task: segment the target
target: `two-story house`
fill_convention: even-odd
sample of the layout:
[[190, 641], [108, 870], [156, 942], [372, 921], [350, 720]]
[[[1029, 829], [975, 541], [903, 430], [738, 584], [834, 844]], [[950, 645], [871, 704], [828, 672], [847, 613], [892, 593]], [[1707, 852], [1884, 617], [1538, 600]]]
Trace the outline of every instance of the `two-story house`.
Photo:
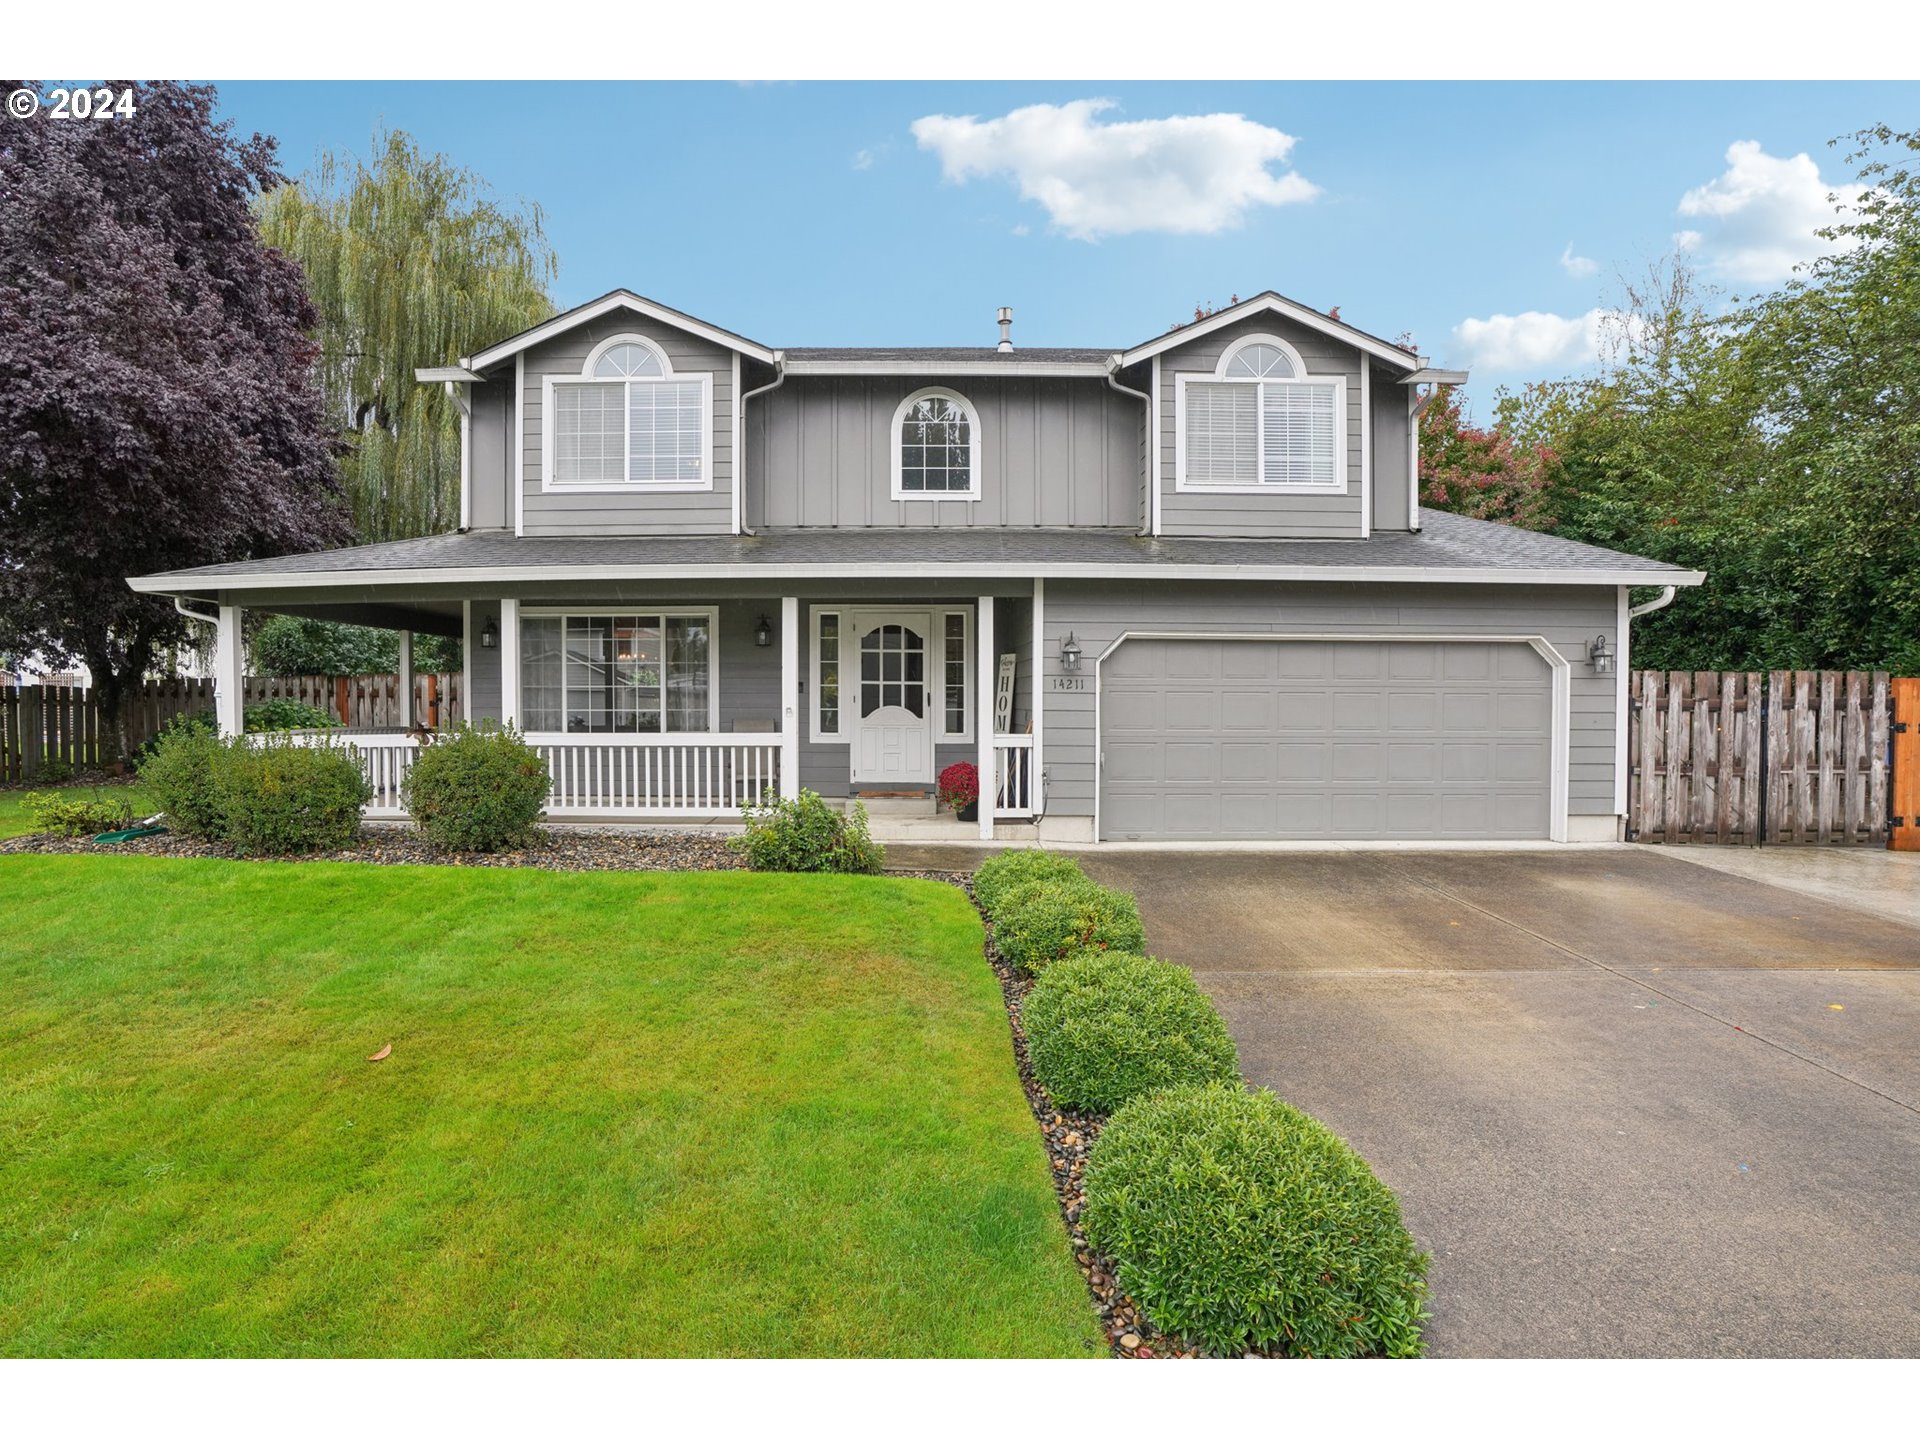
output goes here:
[[[550, 762], [552, 816], [634, 821], [728, 816], [768, 787], [836, 796], [927, 792], [943, 765], [973, 759], [984, 777], [979, 833], [1075, 840], [1615, 839], [1625, 807], [1629, 587], [1697, 585], [1699, 573], [1418, 506], [1416, 415], [1437, 387], [1466, 377], [1272, 292], [1127, 348], [1020, 349], [1007, 336], [982, 348], [776, 349], [620, 290], [419, 378], [452, 389], [464, 416], [458, 533], [141, 577], [130, 583], [216, 620], [221, 725], [240, 726], [241, 614], [259, 608], [462, 637], [468, 714], [515, 724]], [[412, 737], [355, 735], [377, 786], [375, 813], [395, 813]]]

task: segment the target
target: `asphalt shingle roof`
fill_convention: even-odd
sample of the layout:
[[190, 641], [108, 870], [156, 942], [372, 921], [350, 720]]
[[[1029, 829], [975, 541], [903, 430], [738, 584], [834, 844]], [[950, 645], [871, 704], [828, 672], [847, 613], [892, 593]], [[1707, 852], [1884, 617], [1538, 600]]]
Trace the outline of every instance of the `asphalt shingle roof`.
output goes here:
[[920, 363], [952, 361], [1103, 363], [1127, 347], [1095, 348], [1019, 347], [1003, 353], [994, 346], [967, 347], [788, 347], [783, 352], [788, 361], [856, 361], [878, 363]]

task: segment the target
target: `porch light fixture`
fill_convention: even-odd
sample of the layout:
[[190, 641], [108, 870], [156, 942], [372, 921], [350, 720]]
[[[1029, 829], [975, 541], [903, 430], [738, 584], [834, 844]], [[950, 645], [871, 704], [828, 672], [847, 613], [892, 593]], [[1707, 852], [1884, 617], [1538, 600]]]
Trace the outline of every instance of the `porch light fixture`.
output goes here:
[[492, 650], [498, 647], [499, 635], [497, 624], [490, 619], [484, 623], [479, 636], [479, 642], [482, 649]]
[[1605, 634], [1595, 636], [1589, 647], [1589, 659], [1595, 673], [1601, 675], [1612, 674], [1615, 664], [1615, 655]]
[[1078, 671], [1082, 652], [1071, 630], [1061, 643], [1060, 659], [1063, 670], [1070, 673]]
[[773, 637], [772, 625], [768, 617], [764, 614], [759, 617], [754, 633], [754, 644], [760, 648], [766, 648], [771, 645]]

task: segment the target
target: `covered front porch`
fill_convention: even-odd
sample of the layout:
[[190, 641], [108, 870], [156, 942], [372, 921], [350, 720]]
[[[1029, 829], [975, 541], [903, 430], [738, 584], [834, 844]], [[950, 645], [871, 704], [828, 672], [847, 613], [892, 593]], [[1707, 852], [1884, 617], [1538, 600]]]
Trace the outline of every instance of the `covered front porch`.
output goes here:
[[[769, 791], [789, 798], [805, 787], [837, 800], [872, 798], [881, 813], [926, 812], [940, 771], [963, 760], [976, 766], [982, 782], [976, 819], [944, 822], [954, 838], [1002, 838], [1037, 819], [1046, 808], [1039, 692], [1034, 679], [1044, 616], [1044, 581], [995, 582], [996, 593], [938, 580], [886, 586], [852, 580], [720, 589], [712, 583], [525, 586], [507, 594], [457, 586], [363, 588], [351, 602], [327, 594], [218, 596], [215, 685], [222, 733], [240, 732], [245, 614], [257, 608], [382, 626], [400, 631], [400, 695], [411, 695], [412, 636], [423, 631], [463, 639], [462, 700], [471, 719], [514, 725], [543, 758], [551, 779], [549, 819], [613, 824], [729, 822]], [[309, 743], [345, 742], [354, 749], [374, 790], [369, 817], [403, 819], [402, 783], [420, 747], [436, 739], [425, 717], [404, 709], [390, 728], [308, 733]], [[928, 838], [926, 823], [914, 823], [913, 838]]]

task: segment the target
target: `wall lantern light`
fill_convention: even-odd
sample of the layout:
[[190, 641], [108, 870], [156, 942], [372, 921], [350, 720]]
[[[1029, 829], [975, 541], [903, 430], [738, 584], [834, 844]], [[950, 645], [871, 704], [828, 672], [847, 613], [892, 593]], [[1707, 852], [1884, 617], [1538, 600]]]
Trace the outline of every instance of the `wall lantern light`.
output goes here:
[[1602, 634], [1595, 637], [1589, 648], [1589, 659], [1595, 673], [1602, 675], [1609, 674], [1614, 671], [1616, 655], [1610, 647], [1606, 636]]
[[489, 618], [484, 624], [479, 636], [479, 642], [482, 649], [491, 650], [497, 648], [499, 639], [499, 631], [495, 622]]
[[760, 648], [767, 648], [772, 644], [773, 631], [769, 618], [763, 614], [758, 620], [754, 633], [754, 644]]
[[1069, 673], [1075, 672], [1079, 667], [1082, 652], [1076, 641], [1073, 632], [1069, 633], [1062, 641], [1060, 657], [1062, 668]]

